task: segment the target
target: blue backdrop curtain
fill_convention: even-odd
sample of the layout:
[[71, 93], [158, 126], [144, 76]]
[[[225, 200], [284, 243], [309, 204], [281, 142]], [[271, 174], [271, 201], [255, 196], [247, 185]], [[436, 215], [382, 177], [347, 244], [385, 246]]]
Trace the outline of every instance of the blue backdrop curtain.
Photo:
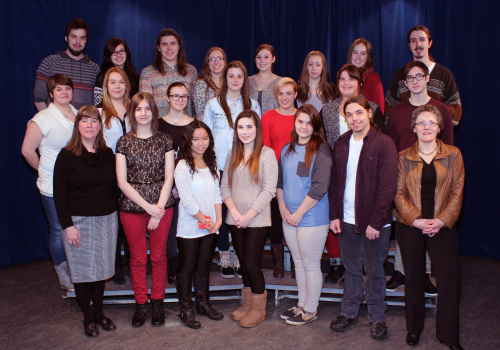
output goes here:
[[333, 1], [319, 0], [249, 0], [245, 1], [223, 0], [175, 1], [135, 0], [86, 1], [64, 0], [16, 0], [0, 4], [1, 51], [0, 61], [3, 68], [1, 83], [2, 121], [0, 144], [0, 185], [1, 190], [0, 213], [0, 268], [48, 257], [47, 226], [36, 185], [36, 174], [23, 159], [20, 150], [27, 122], [35, 113], [33, 98], [35, 71], [43, 58], [65, 48], [64, 27], [71, 18], [81, 17], [89, 24], [90, 32], [86, 53], [97, 63], [101, 64], [103, 47], [109, 37], [118, 36], [127, 41], [138, 72], [153, 61], [155, 38], [161, 29], [171, 26], [182, 35], [186, 48], [188, 61], [199, 69], [207, 49], [213, 46], [225, 48], [229, 60], [241, 60], [254, 74], [253, 51], [259, 44], [267, 42], [276, 48], [277, 56], [275, 73], [298, 79], [306, 53], [312, 50], [321, 50], [326, 55], [334, 80], [337, 71], [345, 62], [350, 43], [360, 36], [370, 40], [374, 49], [376, 67], [387, 89], [395, 70], [412, 59], [406, 43], [407, 32], [413, 26], [423, 24], [430, 28], [434, 41], [432, 55], [436, 61], [450, 68], [454, 74], [460, 91], [463, 105], [463, 119], [455, 134], [456, 143], [463, 151], [466, 167], [466, 189], [462, 214], [459, 226], [461, 254], [500, 258], [500, 240], [497, 226], [499, 190], [498, 181], [500, 173], [497, 158], [500, 150], [497, 132], [500, 120], [495, 99], [499, 94], [498, 81], [500, 77], [497, 64], [500, 51], [496, 39], [500, 37], [494, 2], [455, 0], [370, 1], [352, 0]]

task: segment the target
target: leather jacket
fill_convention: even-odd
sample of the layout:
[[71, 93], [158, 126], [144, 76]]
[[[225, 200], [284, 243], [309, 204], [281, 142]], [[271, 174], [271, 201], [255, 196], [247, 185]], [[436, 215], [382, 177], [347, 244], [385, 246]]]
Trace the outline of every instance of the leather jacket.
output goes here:
[[[452, 228], [458, 219], [461, 210], [463, 195], [465, 173], [463, 159], [460, 150], [456, 147], [444, 144], [441, 140], [437, 139], [438, 145], [438, 150], [433, 161], [435, 167], [437, 179], [435, 193], [434, 218], [440, 219], [448, 228]], [[418, 142], [411, 147], [399, 153], [399, 169], [397, 193], [394, 200], [397, 210], [397, 221], [401, 222], [411, 227], [415, 219], [421, 218], [421, 181], [423, 165], [423, 161], [418, 153]]]

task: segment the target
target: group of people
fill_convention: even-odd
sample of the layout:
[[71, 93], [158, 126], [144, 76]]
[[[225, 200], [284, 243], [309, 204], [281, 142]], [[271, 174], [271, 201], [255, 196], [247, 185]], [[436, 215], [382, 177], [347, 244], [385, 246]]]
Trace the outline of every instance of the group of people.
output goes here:
[[[288, 324], [299, 325], [315, 321], [323, 283], [320, 262], [326, 244], [331, 265], [325, 282], [344, 284], [341, 313], [329, 326], [338, 333], [357, 323], [360, 303], [367, 302], [371, 336], [378, 341], [387, 337], [385, 296], [386, 280], [382, 263], [387, 256], [394, 206], [397, 212], [396, 237], [398, 244], [395, 274], [387, 284], [405, 284], [407, 345], [416, 346], [423, 328], [424, 298], [429, 286], [425, 255], [429, 253], [439, 289], [436, 326], [438, 339], [453, 349], [460, 349], [458, 323], [459, 278], [458, 271], [458, 242], [455, 226], [461, 207], [464, 179], [463, 161], [459, 150], [453, 146], [453, 127], [461, 118], [461, 101], [451, 71], [430, 59], [431, 36], [427, 27], [417, 26], [408, 32], [408, 45], [415, 59], [397, 71], [385, 98], [380, 77], [374, 71], [372, 45], [365, 39], [355, 39], [334, 85], [324, 54], [314, 50], [307, 55], [299, 81], [272, 73], [277, 54], [272, 46], [264, 43], [255, 50], [254, 60], [258, 73], [250, 77], [242, 61], [227, 62], [225, 51], [215, 46], [206, 53], [200, 75], [187, 61], [182, 38], [172, 29], [162, 29], [155, 43], [155, 62], [137, 74], [126, 42], [112, 37], [106, 44], [101, 68], [84, 53], [89, 27], [80, 19], [73, 19], [65, 29], [66, 50], [43, 60], [37, 71], [34, 102], [39, 112], [29, 122], [22, 148], [26, 161], [39, 172], [37, 183], [49, 224], [50, 251], [62, 289], [73, 290], [84, 315], [84, 333], [91, 338], [100, 334], [97, 325], [110, 332], [117, 328], [103, 313], [104, 282], [118, 273], [122, 243], [130, 248], [130, 271], [136, 306], [131, 325], [139, 328], [146, 322], [149, 300], [152, 326], [162, 326], [165, 321], [163, 303], [167, 278], [176, 284], [181, 320], [192, 329], [200, 328], [192, 300], [193, 284], [197, 313], [216, 321], [224, 318], [209, 302], [209, 268], [216, 245], [219, 251], [222, 277], [243, 279], [243, 304], [230, 316], [243, 327], [255, 327], [265, 319], [267, 295], [259, 258], [269, 235], [276, 279], [284, 277], [284, 240], [292, 255], [298, 291], [298, 304], [280, 315]], [[149, 298], [145, 271], [148, 247], [150, 251], [152, 286]], [[230, 237], [236, 253], [231, 260], [229, 245]]]

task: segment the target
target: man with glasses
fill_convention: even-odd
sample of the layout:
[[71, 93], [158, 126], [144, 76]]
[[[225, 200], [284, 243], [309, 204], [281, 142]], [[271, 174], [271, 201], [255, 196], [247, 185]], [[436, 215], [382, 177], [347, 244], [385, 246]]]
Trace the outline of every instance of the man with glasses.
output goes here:
[[[451, 111], [453, 119], [453, 123], [456, 127], [460, 121], [462, 113], [462, 107], [459, 92], [455, 82], [454, 76], [448, 68], [433, 61], [429, 54], [431, 48], [433, 43], [431, 33], [427, 27], [419, 25], [411, 29], [407, 36], [408, 46], [413, 56], [414, 61], [419, 61], [423, 63], [427, 66], [429, 72], [427, 88], [429, 96], [447, 105]], [[409, 89], [405, 83], [404, 66], [396, 71], [385, 97], [386, 107], [386, 113], [389, 113], [390, 109], [404, 101], [408, 100], [410, 93]]]
[[[396, 145], [398, 152], [409, 148], [417, 142], [417, 137], [411, 126], [412, 112], [420, 106], [428, 104], [437, 107], [441, 113], [443, 120], [444, 127], [439, 136], [439, 138], [446, 144], [453, 145], [453, 127], [452, 114], [448, 106], [431, 97], [428, 91], [428, 85], [430, 80], [428, 67], [423, 62], [417, 61], [411, 61], [403, 67], [403, 74], [404, 78], [403, 83], [405, 87], [410, 93], [410, 97], [394, 107], [389, 111], [387, 121], [387, 133], [393, 140]], [[394, 291], [399, 287], [405, 284], [405, 278], [403, 265], [400, 250], [396, 244], [394, 270], [395, 270], [393, 275], [386, 285], [387, 291]], [[430, 279], [431, 267], [430, 259], [427, 253], [426, 274], [424, 281], [426, 295], [436, 295], [437, 290]]]
[[46, 84], [48, 79], [55, 74], [60, 73], [68, 75], [72, 80], [74, 85], [72, 105], [78, 109], [85, 104], [93, 104], [94, 100], [94, 89], [95, 81], [100, 69], [99, 65], [92, 61], [89, 56], [83, 53], [86, 47], [89, 32], [87, 24], [81, 19], [75, 18], [68, 23], [65, 30], [65, 38], [67, 49], [56, 54], [46, 57], [41, 63], [36, 72], [36, 78], [34, 92], [34, 100], [35, 106], [39, 112], [46, 108], [50, 102]]

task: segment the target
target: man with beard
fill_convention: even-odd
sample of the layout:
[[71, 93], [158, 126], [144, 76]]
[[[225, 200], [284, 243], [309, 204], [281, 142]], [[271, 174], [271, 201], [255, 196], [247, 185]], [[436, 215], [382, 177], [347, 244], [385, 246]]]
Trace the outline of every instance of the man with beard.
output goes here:
[[[436, 100], [445, 104], [450, 108], [453, 119], [453, 123], [456, 127], [460, 121], [462, 113], [462, 107], [459, 92], [455, 82], [454, 76], [448, 68], [433, 61], [429, 54], [429, 51], [433, 43], [431, 33], [427, 27], [419, 25], [411, 29], [407, 35], [408, 45], [414, 60], [422, 62], [427, 66], [430, 73], [430, 79], [427, 85], [428, 95]], [[387, 115], [391, 108], [410, 98], [410, 92], [408, 88], [405, 84], [405, 65], [396, 71], [385, 97], [386, 106], [385, 110]]]
[[81, 19], [77, 18], [71, 20], [67, 25], [65, 31], [65, 39], [67, 47], [66, 51], [61, 51], [56, 54], [46, 57], [41, 63], [36, 72], [36, 78], [34, 92], [34, 99], [35, 105], [38, 111], [45, 109], [50, 101], [46, 84], [48, 79], [56, 73], [62, 73], [67, 75], [72, 79], [74, 86], [72, 105], [77, 109], [86, 104], [93, 104], [93, 92], [95, 81], [100, 69], [98, 64], [94, 63], [89, 56], [82, 53], [85, 49], [88, 37], [88, 25]]

